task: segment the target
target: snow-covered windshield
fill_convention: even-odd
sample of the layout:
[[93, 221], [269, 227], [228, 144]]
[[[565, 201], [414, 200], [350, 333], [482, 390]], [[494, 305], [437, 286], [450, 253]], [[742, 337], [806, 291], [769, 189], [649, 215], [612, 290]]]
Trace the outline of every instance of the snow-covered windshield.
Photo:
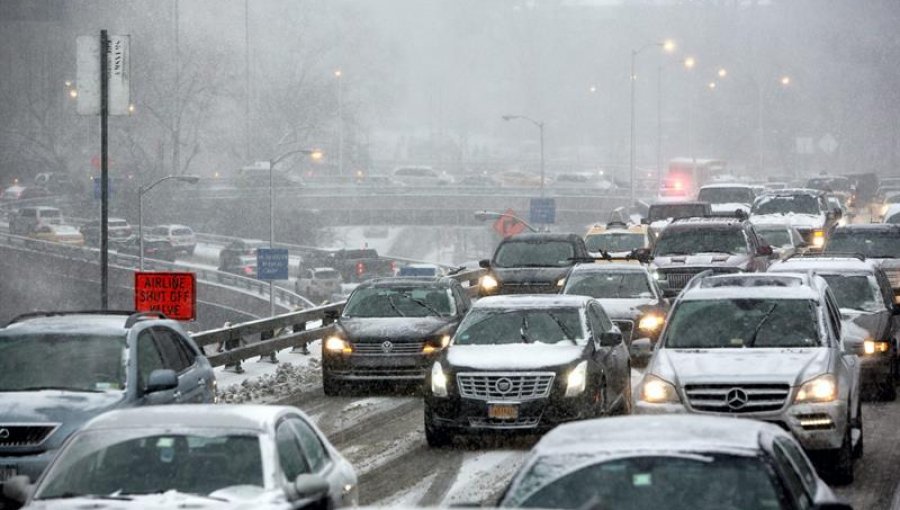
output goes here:
[[528, 343], [583, 345], [587, 340], [586, 329], [581, 311], [577, 308], [562, 308], [530, 309], [508, 309], [478, 308], [471, 311], [461, 324], [454, 338], [454, 345], [478, 345]]
[[758, 198], [754, 203], [751, 210], [751, 214], [756, 215], [781, 214], [783, 215], [792, 213], [797, 214], [817, 215], [820, 213], [818, 201], [814, 196], [806, 194], [798, 194], [796, 195], [785, 195], [763, 196]]
[[589, 252], [628, 252], [645, 246], [645, 236], [641, 233], [618, 232], [614, 233], [606, 233], [590, 235], [585, 238], [585, 243]]
[[58, 332], [42, 334], [21, 334], [11, 331], [0, 336], [0, 392], [19, 391], [35, 391], [43, 389], [55, 389], [90, 392], [125, 389], [125, 369], [124, 358], [125, 340], [124, 336], [82, 334]]
[[779, 247], [789, 247], [793, 245], [789, 231], [784, 227], [771, 228], [756, 228], [757, 234], [763, 237], [763, 238], [769, 245]]
[[761, 457], [723, 454], [670, 453], [657, 455], [638, 455], [585, 464], [590, 457], [586, 455], [560, 455], [546, 456], [537, 460], [504, 501], [504, 506], [532, 508], [643, 510], [650, 509], [685, 510], [720, 510], [724, 509], [769, 510], [790, 508], [783, 502], [773, 469]]
[[455, 314], [455, 304], [449, 289], [436, 287], [376, 287], [358, 288], [350, 297], [344, 309], [343, 316], [348, 317], [354, 317], [367, 318], [447, 316]]
[[654, 256], [662, 256], [685, 255], [700, 253], [746, 254], [748, 251], [746, 238], [740, 229], [712, 228], [680, 229], [670, 228], [665, 229], [657, 242], [654, 252]]
[[749, 204], [753, 202], [754, 194], [750, 188], [740, 187], [735, 187], [731, 188], [725, 187], [715, 187], [713, 188], [705, 188], [701, 189], [698, 195], [698, 200], [712, 204], [740, 203]]
[[36, 496], [38, 500], [96, 495], [128, 496], [160, 493], [172, 490], [185, 493], [206, 495], [224, 488], [239, 485], [264, 487], [261, 449], [259, 438], [254, 434], [215, 429], [179, 432], [151, 428], [141, 429], [128, 428], [120, 430], [99, 430], [80, 433], [65, 450], [51, 469]]
[[693, 300], [683, 301], [674, 309], [665, 334], [665, 344], [667, 348], [695, 349], [718, 348], [797, 348], [819, 346], [819, 340], [815, 303], [805, 299], [718, 299], [714, 300]]
[[641, 271], [607, 271], [602, 272], [576, 272], [569, 276], [563, 294], [583, 295], [601, 299], [649, 299], [654, 297], [647, 275]]
[[895, 258], [900, 256], [900, 235], [890, 232], [843, 231], [839, 230], [831, 235], [825, 248], [825, 253], [856, 253], [873, 258]]
[[565, 241], [542, 241], [538, 242], [522, 241], [512, 241], [501, 244], [494, 258], [493, 265], [500, 268], [535, 267], [565, 267], [573, 264], [574, 250], [572, 243]]
[[820, 274], [828, 283], [840, 308], [873, 312], [884, 311], [885, 305], [880, 293], [879, 288], [874, 276], [862, 275]]

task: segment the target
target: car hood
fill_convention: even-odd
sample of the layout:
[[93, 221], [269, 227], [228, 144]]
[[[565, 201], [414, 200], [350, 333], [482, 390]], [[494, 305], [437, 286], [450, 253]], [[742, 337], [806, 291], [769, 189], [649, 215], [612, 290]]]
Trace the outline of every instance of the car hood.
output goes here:
[[[5, 423], [27, 424], [36, 423], [59, 424], [58, 428], [37, 447], [17, 447], [16, 451], [23, 452], [56, 448], [73, 432], [82, 426], [85, 422], [106, 411], [121, 406], [125, 398], [124, 391], [93, 392], [77, 392], [52, 390], [13, 392], [0, 392], [0, 424]], [[0, 452], [9, 450], [0, 443]]]
[[577, 345], [560, 345], [537, 343], [516, 343], [514, 344], [477, 345], [451, 345], [447, 350], [446, 359], [448, 364], [456, 371], [468, 369], [475, 370], [532, 370], [554, 368], [570, 365], [581, 357], [585, 347]]
[[341, 318], [339, 326], [349, 340], [369, 340], [381, 342], [388, 338], [393, 341], [414, 340], [433, 335], [454, 322], [454, 318], [432, 317], [398, 317], [394, 318]]
[[493, 273], [500, 283], [511, 284], [529, 284], [548, 285], [555, 284], [561, 278], [565, 277], [569, 272], [572, 267], [565, 267], [514, 268], [492, 268]]
[[32, 501], [28, 508], [52, 510], [100, 509], [109, 510], [128, 509], [165, 510], [176, 508], [231, 510], [254, 510], [285, 509], [290, 508], [282, 490], [265, 490], [251, 486], [236, 486], [213, 492], [207, 497], [183, 493], [172, 490], [158, 494], [123, 496], [129, 499], [104, 499], [84, 497]]
[[614, 320], [621, 319], [634, 319], [644, 313], [649, 309], [656, 308], [657, 301], [653, 299], [642, 299], [598, 299], [604, 310], [610, 318]]
[[690, 255], [660, 256], [653, 257], [653, 265], [658, 268], [669, 269], [680, 267], [697, 266], [736, 267], [748, 262], [749, 256], [745, 254], [736, 254], [730, 255], [726, 253], [699, 253]]
[[694, 383], [731, 383], [772, 382], [785, 383], [795, 386], [811, 378], [829, 371], [831, 353], [829, 349], [821, 348], [770, 348], [671, 349], [667, 348], [658, 350], [648, 371], [679, 385]]
[[822, 228], [826, 220], [824, 215], [816, 215], [790, 213], [786, 214], [776, 214], [750, 215], [750, 222], [754, 224], [777, 224], [781, 223], [788, 224], [795, 227], [802, 228]]

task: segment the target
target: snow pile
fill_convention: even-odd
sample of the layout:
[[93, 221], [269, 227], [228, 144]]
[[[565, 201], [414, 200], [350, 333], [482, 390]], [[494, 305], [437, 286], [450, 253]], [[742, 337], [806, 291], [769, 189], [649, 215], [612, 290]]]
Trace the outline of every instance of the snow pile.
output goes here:
[[[298, 356], [302, 358], [293, 362], [270, 363], [267, 358], [260, 361], [246, 360], [241, 364], [245, 371], [243, 374], [237, 374], [230, 370], [226, 370], [221, 367], [216, 367], [216, 376], [218, 383], [217, 395], [220, 403], [270, 403], [300, 393], [309, 392], [321, 386], [321, 357], [316, 348], [309, 356], [289, 349], [285, 349], [276, 354], [279, 360]], [[314, 342], [317, 348], [319, 342]]]

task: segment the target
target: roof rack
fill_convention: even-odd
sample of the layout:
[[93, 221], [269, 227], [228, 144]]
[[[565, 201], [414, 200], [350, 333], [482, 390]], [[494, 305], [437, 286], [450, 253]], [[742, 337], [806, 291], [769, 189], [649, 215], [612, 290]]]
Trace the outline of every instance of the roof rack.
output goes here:
[[38, 311], [21, 314], [16, 316], [6, 324], [6, 326], [38, 318], [72, 315], [106, 315], [127, 316], [125, 327], [127, 329], [131, 327], [140, 320], [152, 318], [169, 319], [164, 313], [156, 311], [144, 312], [136, 312], [129, 310], [71, 310], [69, 311]]
[[826, 259], [849, 258], [854, 258], [863, 261], [868, 260], [864, 254], [857, 252], [831, 252], [827, 253], [815, 252], [809, 252], [799, 253], [795, 252], [781, 260], [786, 261], [792, 259], [806, 258], [815, 259]]
[[134, 324], [142, 320], [154, 318], [164, 320], [168, 320], [168, 318], [163, 312], [157, 311], [145, 311], [143, 312], [134, 312], [129, 315], [124, 326], [126, 330], [127, 329], [131, 328]]

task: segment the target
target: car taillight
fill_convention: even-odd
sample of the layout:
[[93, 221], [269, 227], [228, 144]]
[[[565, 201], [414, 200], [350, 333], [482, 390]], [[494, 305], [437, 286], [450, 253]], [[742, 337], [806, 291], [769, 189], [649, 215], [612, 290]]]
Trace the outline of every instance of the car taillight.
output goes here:
[[391, 261], [391, 271], [395, 274], [398, 270], [396, 261]]
[[356, 265], [356, 272], [357, 276], [361, 276], [365, 271], [365, 266], [363, 262], [358, 262]]
[[245, 266], [243, 269], [244, 274], [247, 275], [252, 275], [253, 271], [253, 268], [249, 266]]

